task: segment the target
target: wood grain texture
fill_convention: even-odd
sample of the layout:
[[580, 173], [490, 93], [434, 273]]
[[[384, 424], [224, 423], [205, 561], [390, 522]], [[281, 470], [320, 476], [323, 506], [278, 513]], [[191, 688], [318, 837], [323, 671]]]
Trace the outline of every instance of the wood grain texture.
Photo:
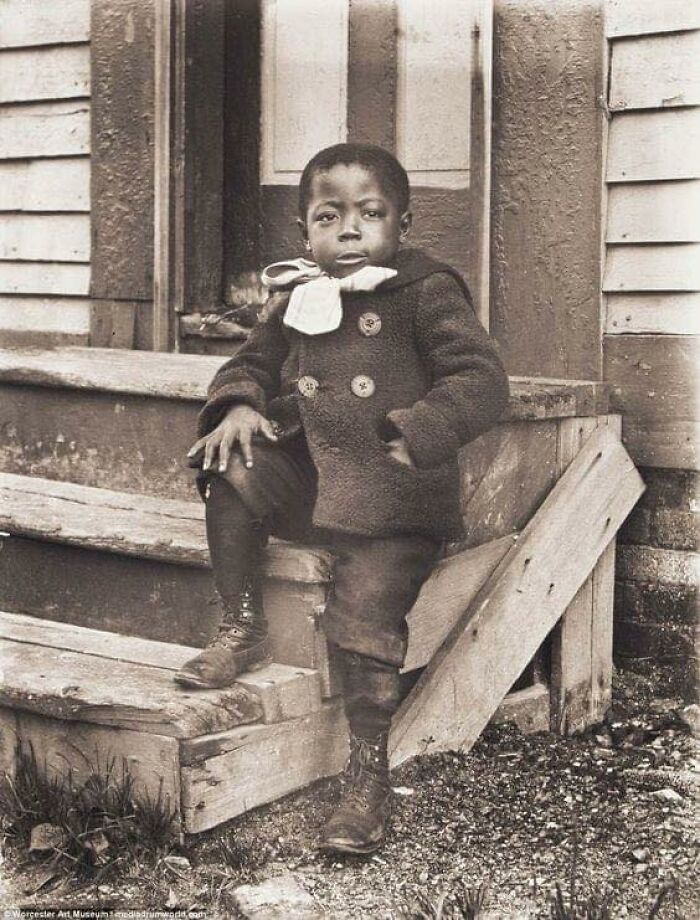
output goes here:
[[89, 212], [90, 162], [88, 157], [67, 157], [48, 160], [27, 160], [0, 162], [0, 211]]
[[84, 296], [89, 293], [90, 273], [90, 266], [86, 264], [72, 263], [14, 262], [0, 260], [0, 294], [10, 294]]
[[700, 28], [700, 8], [697, 4], [689, 3], [685, 0], [632, 0], [606, 0], [605, 13], [606, 35], [613, 38], [635, 35]]
[[513, 533], [442, 560], [436, 567], [424, 585], [418, 598], [407, 618], [409, 629], [409, 644], [403, 667], [403, 672], [423, 667], [427, 664], [476, 594], [512, 546], [517, 542], [518, 534]]
[[117, 783], [126, 769], [134, 780], [136, 796], [157, 800], [159, 792], [164, 803], [179, 819], [180, 803], [179, 749], [176, 738], [155, 734], [44, 717], [25, 712], [17, 712], [17, 728], [24, 751], [32, 749], [40, 766], [51, 776], [65, 777], [70, 769], [76, 782], [80, 783], [97, 774], [105, 776], [110, 760], [114, 764], [112, 778]]
[[90, 40], [90, 0], [61, 0], [60, 4], [56, 3], [47, 3], [43, 0], [3, 0], [2, 9], [2, 29], [0, 29], [0, 48], [14, 48], [28, 46], [52, 45], [64, 42], [80, 42]]
[[678, 179], [696, 179], [700, 174], [700, 109], [691, 107], [667, 111], [649, 111], [614, 115], [610, 124], [606, 168], [606, 178], [608, 182], [648, 181]]
[[0, 221], [0, 259], [51, 262], [72, 262], [85, 263], [90, 261], [90, 219], [88, 215], [78, 214], [53, 214], [49, 215], [19, 214], [5, 214]]
[[638, 291], [700, 291], [700, 243], [678, 243], [678, 244], [620, 245], [608, 246], [603, 285], [603, 290], [607, 292]]
[[573, 598], [643, 489], [642, 481], [617, 437], [606, 428], [594, 432], [527, 526], [518, 541], [501, 562], [433, 658], [395, 718], [391, 741], [392, 761], [396, 764], [418, 752], [472, 744], [519, 674]]
[[[0, 516], [1, 526], [11, 533], [100, 550], [176, 563], [203, 566], [208, 565], [208, 551], [204, 527], [204, 510], [201, 504], [132, 493], [123, 493], [65, 482], [0, 473]], [[281, 542], [273, 542], [268, 551], [267, 571], [270, 577], [310, 583], [326, 583], [330, 576], [331, 555], [323, 550], [312, 550]]]
[[57, 45], [47, 48], [34, 48], [27, 50], [10, 50], [0, 51], [0, 103], [66, 99], [86, 97], [90, 95], [89, 62], [89, 44], [77, 45]]
[[604, 333], [608, 335], [641, 334], [695, 335], [700, 334], [700, 293], [680, 293], [636, 294], [611, 294], [607, 296]]
[[638, 420], [629, 416], [624, 419], [623, 428], [625, 445], [639, 466], [684, 470], [700, 470], [700, 422], [695, 420], [658, 418], [652, 428], [646, 420]]
[[612, 47], [609, 106], [612, 111], [635, 109], [696, 105], [700, 102], [700, 30], [632, 38], [622, 42], [615, 42]]
[[57, 156], [72, 156], [90, 153], [90, 104], [82, 100], [0, 106], [0, 159]]
[[700, 341], [696, 336], [617, 335], [604, 337], [606, 377], [613, 387], [614, 406], [623, 414], [623, 434], [625, 442], [640, 463], [639, 446], [646, 432], [651, 438], [645, 450], [645, 461], [653, 457], [654, 447], [662, 447], [663, 462], [656, 461], [648, 465], [674, 466], [674, 462], [668, 462], [676, 455], [678, 468], [686, 468], [693, 463], [698, 444], [694, 437], [697, 427], [695, 377], [700, 359]]
[[176, 738], [184, 738], [218, 731], [259, 720], [263, 710], [257, 699], [248, 691], [239, 686], [217, 691], [205, 690], [190, 694], [178, 688], [169, 672], [161, 669], [115, 661], [107, 669], [103, 658], [2, 639], [0, 645], [3, 667], [3, 682], [0, 688], [0, 705], [62, 720], [86, 722]]
[[324, 705], [323, 709], [306, 717], [272, 726], [256, 726], [236, 732], [225, 732], [181, 745], [182, 769], [182, 798], [185, 829], [190, 833], [198, 833], [264, 803], [269, 802], [325, 776], [333, 775], [342, 769], [347, 755], [347, 730], [342, 713], [342, 704], [337, 700]]
[[74, 298], [41, 298], [0, 295], [0, 329], [11, 329], [17, 331], [56, 333], [87, 336], [89, 329], [90, 306], [88, 302]]
[[550, 709], [549, 688], [546, 683], [537, 682], [531, 686], [508, 694], [493, 716], [491, 722], [496, 724], [513, 723], [523, 734], [550, 731]]
[[608, 243], [700, 242], [700, 179], [684, 181], [614, 185], [609, 189], [608, 198], [606, 239]]

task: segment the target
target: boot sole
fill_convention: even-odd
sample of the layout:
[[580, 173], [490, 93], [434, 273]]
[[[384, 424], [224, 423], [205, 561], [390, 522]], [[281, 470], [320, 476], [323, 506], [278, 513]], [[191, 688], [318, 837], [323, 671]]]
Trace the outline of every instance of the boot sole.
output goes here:
[[196, 689], [222, 689], [232, 685], [239, 678], [247, 673], [253, 672], [264, 668], [272, 663], [272, 656], [266, 649], [262, 658], [257, 657], [251, 662], [242, 661], [240, 670], [236, 674], [236, 675], [225, 682], [212, 682], [207, 680], [193, 672], [189, 672], [181, 670], [176, 672], [173, 676], [174, 683], [187, 688]]
[[334, 842], [322, 842], [317, 845], [316, 849], [320, 852], [331, 854], [364, 855], [370, 854], [379, 849], [384, 841], [382, 839], [363, 847], [340, 841]]

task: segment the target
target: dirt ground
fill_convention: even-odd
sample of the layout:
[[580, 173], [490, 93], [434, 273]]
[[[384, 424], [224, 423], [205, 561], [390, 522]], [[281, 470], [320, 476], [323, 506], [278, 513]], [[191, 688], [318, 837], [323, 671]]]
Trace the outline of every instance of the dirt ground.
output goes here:
[[[331, 858], [315, 853], [313, 842], [338, 793], [338, 780], [325, 781], [191, 840], [183, 847], [105, 863], [78, 878], [54, 855], [30, 855], [8, 828], [4, 842], [4, 906], [203, 910], [206, 917], [237, 917], [232, 894], [238, 885], [291, 872], [329, 917], [373, 920], [437, 916], [424, 906], [447, 892], [446, 905], [459, 880], [471, 886], [487, 885], [488, 917], [556, 917], [550, 894], [559, 882], [567, 904], [572, 898], [580, 907], [570, 918], [667, 918], [690, 920], [700, 916], [698, 792], [700, 788], [700, 742], [692, 735], [680, 701], [656, 696], [649, 680], [623, 672], [616, 677], [614, 706], [605, 724], [569, 740], [549, 734], [524, 736], [510, 726], [489, 728], [470, 753], [444, 753], [414, 760], [393, 773], [394, 809], [390, 838], [381, 851], [370, 858]], [[584, 903], [592, 896], [609, 902], [609, 913], [585, 912]], [[423, 913], [415, 905], [423, 898]]]

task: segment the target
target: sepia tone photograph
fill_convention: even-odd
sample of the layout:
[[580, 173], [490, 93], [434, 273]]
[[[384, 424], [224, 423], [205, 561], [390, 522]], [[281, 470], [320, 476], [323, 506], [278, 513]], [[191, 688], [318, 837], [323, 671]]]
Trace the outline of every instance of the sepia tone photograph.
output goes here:
[[700, 0], [0, 0], [0, 918], [52, 920], [692, 920], [700, 914], [700, 608], [697, 597], [700, 334]]

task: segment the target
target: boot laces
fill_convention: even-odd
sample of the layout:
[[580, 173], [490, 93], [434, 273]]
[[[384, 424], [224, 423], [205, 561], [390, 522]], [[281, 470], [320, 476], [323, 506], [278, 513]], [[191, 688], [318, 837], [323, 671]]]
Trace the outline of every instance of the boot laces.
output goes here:
[[223, 609], [223, 615], [218, 627], [218, 635], [208, 644], [212, 647], [230, 648], [259, 641], [265, 637], [266, 631], [263, 614], [256, 609], [255, 600], [251, 586], [247, 581], [240, 595], [239, 605], [235, 606], [228, 603], [222, 603]]
[[344, 799], [347, 804], [368, 811], [377, 808], [377, 798], [388, 794], [389, 786], [384, 759], [381, 754], [381, 742], [371, 742], [365, 739], [354, 737], [352, 741], [351, 755], [345, 769], [345, 786]]

